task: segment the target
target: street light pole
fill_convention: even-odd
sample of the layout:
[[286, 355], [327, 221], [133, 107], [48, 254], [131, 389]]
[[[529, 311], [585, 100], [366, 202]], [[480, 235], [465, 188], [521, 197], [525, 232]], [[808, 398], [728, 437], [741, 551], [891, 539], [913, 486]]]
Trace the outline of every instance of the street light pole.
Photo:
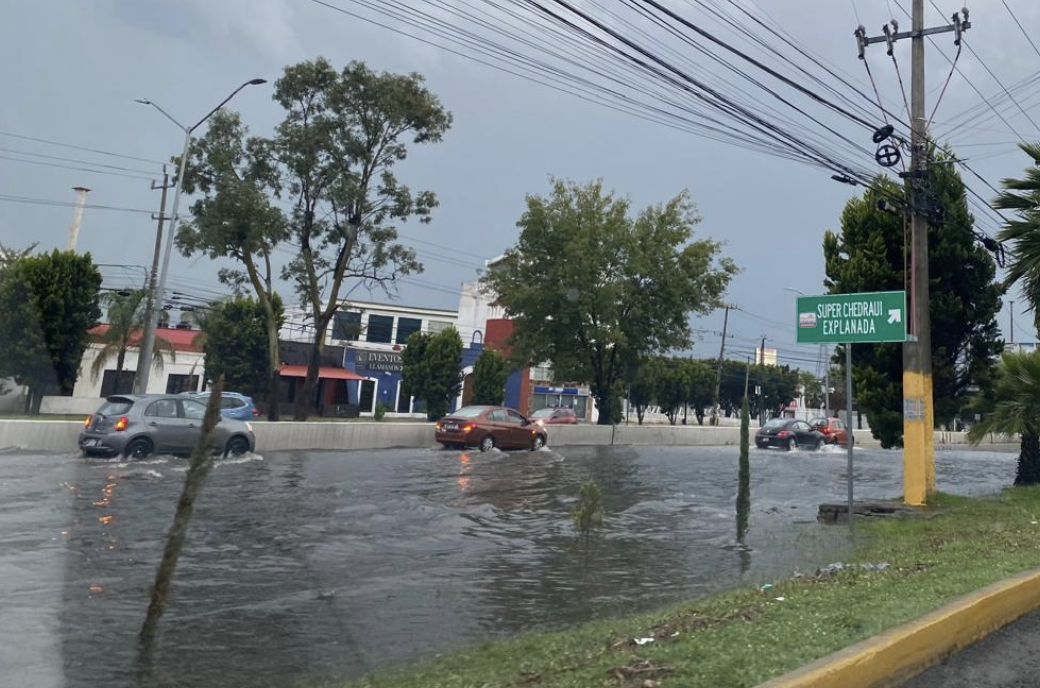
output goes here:
[[192, 133], [235, 96], [239, 92], [247, 86], [266, 83], [266, 79], [256, 78], [242, 84], [194, 125], [190, 127], [186, 127], [155, 103], [146, 99], [140, 99], [135, 102], [153, 107], [182, 130], [185, 135], [175, 187], [173, 205], [159, 280], [154, 294], [150, 295], [153, 305], [152, 316], [146, 323], [139, 354], [139, 363], [134, 388], [136, 394], [146, 394], [151, 370], [151, 361], [154, 349], [155, 330], [157, 326], [159, 311], [163, 309], [162, 305], [173, 247], [173, 242], [179, 219], [179, 206]]

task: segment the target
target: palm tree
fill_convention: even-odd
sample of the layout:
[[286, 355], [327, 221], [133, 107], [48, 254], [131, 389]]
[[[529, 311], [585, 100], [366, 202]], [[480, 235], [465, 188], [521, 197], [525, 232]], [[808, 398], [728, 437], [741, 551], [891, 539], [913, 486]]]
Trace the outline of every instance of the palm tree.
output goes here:
[[970, 441], [977, 446], [989, 433], [1000, 433], [1009, 435], [1020, 434], [1020, 453], [1014, 485], [1031, 485], [1040, 483], [1040, 352], [1025, 353], [1007, 353], [1003, 355], [994, 391], [995, 405], [982, 421], [971, 428], [968, 435]]
[[[121, 380], [126, 353], [132, 344], [136, 344], [144, 328], [146, 290], [134, 290], [132, 291], [110, 292], [102, 296], [102, 302], [107, 311], [108, 329], [95, 340], [102, 346], [91, 367], [92, 380], [96, 381], [113, 356], [116, 360], [117, 382]], [[153, 365], [161, 371], [164, 365], [164, 356], [168, 354], [172, 362], [176, 360], [176, 353], [174, 347], [168, 340], [156, 335], [154, 339]]]
[[1004, 284], [1009, 287], [1017, 283], [1034, 313], [1034, 321], [1040, 329], [1040, 254], [1040, 143], [1031, 144], [1021, 143], [1020, 148], [1033, 159], [1034, 166], [1026, 170], [1023, 179], [1002, 179], [1004, 190], [993, 203], [996, 209], [1015, 211], [1016, 218], [1009, 220], [997, 237], [1000, 241], [1010, 244], [1010, 258]]

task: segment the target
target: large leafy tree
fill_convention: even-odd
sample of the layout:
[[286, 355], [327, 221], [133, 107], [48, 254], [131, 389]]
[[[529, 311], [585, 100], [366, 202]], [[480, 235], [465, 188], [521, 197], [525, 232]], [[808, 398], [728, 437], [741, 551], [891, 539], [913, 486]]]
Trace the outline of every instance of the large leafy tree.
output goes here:
[[1001, 433], [1011, 435], [1020, 435], [1020, 451], [1015, 480], [1015, 485], [1032, 485], [1040, 483], [1040, 353], [1032, 352], [1027, 354], [1007, 353], [1003, 355], [993, 395], [995, 403], [980, 423], [973, 425], [969, 431], [969, 440], [977, 445], [990, 433]]
[[448, 414], [452, 400], [457, 397], [462, 383], [462, 341], [455, 328], [448, 328], [433, 335], [417, 332], [409, 336], [402, 354], [403, 372], [403, 383], [412, 395], [424, 401], [428, 419], [436, 420]]
[[508, 376], [508, 371], [506, 361], [498, 352], [491, 348], [485, 347], [474, 364], [473, 373], [473, 403], [483, 405], [501, 405], [505, 397], [505, 387]]
[[[108, 292], [101, 297], [100, 302], [104, 309], [108, 327], [105, 331], [95, 337], [95, 342], [101, 346], [91, 366], [91, 378], [96, 381], [114, 357], [117, 382], [122, 383], [125, 358], [130, 347], [138, 344], [145, 325], [146, 305], [146, 290], [132, 290], [120, 292]], [[167, 355], [171, 361], [176, 361], [176, 352], [171, 342], [155, 334], [152, 365], [162, 371]], [[131, 389], [117, 389], [116, 393], [126, 393]]]
[[[995, 318], [1001, 307], [1002, 286], [995, 281], [996, 265], [986, 248], [975, 241], [963, 183], [951, 164], [936, 164], [928, 167], [926, 199], [939, 222], [931, 223], [928, 230], [931, 289], [932, 372], [935, 424], [948, 424], [967, 403], [974, 385], [985, 391], [991, 388], [996, 359], [1002, 347]], [[826, 262], [825, 286], [833, 293], [903, 290], [907, 257], [904, 251], [906, 237], [903, 217], [879, 210], [878, 201], [900, 206], [904, 189], [888, 180], [878, 178], [863, 196], [851, 199], [841, 213], [841, 233], [826, 232], [823, 245]], [[872, 432], [886, 448], [902, 444], [902, 346], [898, 344], [855, 344], [852, 351], [854, 384], [858, 407], [868, 415]], [[841, 346], [836, 355], [844, 356]]]
[[[238, 297], [230, 300], [217, 303], [200, 320], [201, 331], [198, 340], [202, 345], [205, 355], [204, 376], [211, 385], [223, 376], [225, 389], [250, 396], [264, 406], [277, 405], [279, 397], [269, 398], [269, 381], [271, 377], [271, 364], [268, 354], [269, 336], [266, 326], [266, 309], [256, 298]], [[280, 298], [276, 293], [271, 301], [280, 324], [283, 310]]]
[[26, 410], [36, 414], [46, 393], [72, 394], [84, 352], [89, 342], [88, 330], [96, 324], [100, 316], [99, 297], [102, 279], [89, 254], [80, 255], [56, 250], [52, 253], [18, 258], [0, 272], [0, 378], [13, 378], [17, 384], [27, 386]]
[[550, 196], [528, 196], [526, 211], [517, 223], [521, 230], [518, 242], [484, 279], [515, 326], [511, 340], [514, 356], [523, 361], [551, 361], [559, 376], [588, 383], [599, 407], [599, 423], [612, 424], [619, 415], [618, 393], [624, 393], [624, 373], [640, 358], [687, 346], [690, 337], [689, 314], [703, 314], [715, 309], [736, 267], [730, 260], [720, 257], [720, 244], [709, 240], [693, 241], [693, 226], [700, 220], [686, 192], [661, 205], [653, 205], [631, 218], [629, 201], [604, 190], [600, 182], [582, 185], [555, 179]]
[[[452, 120], [418, 74], [400, 75], [374, 72], [358, 61], [337, 72], [327, 60], [321, 58], [287, 67], [275, 86], [274, 98], [286, 113], [271, 138], [246, 138], [241, 127], [209, 154], [204, 145], [193, 151], [193, 160], [204, 173], [222, 180], [221, 170], [231, 167], [239, 172], [224, 190], [214, 182], [206, 199], [213, 207], [199, 206], [196, 222], [241, 228], [232, 242], [214, 242], [219, 250], [249, 243], [255, 260], [269, 270], [266, 277], [270, 283], [269, 254], [279, 242], [292, 253], [279, 275], [290, 282], [310, 314], [314, 337], [306, 376], [294, 416], [304, 421], [313, 407], [319, 366], [328, 327], [344, 298], [358, 286], [394, 294], [396, 277], [422, 270], [413, 250], [398, 244], [395, 223], [414, 217], [426, 223], [437, 202], [432, 192], [412, 192], [394, 176], [395, 165], [407, 158], [408, 146], [440, 141]], [[263, 302], [264, 278], [244, 260], [248, 279]], [[286, 212], [272, 207], [273, 198], [290, 206]], [[274, 321], [273, 308], [265, 307], [269, 323]], [[243, 252], [237, 248], [230, 255], [239, 259]], [[212, 220], [205, 219], [205, 211], [212, 211]]]

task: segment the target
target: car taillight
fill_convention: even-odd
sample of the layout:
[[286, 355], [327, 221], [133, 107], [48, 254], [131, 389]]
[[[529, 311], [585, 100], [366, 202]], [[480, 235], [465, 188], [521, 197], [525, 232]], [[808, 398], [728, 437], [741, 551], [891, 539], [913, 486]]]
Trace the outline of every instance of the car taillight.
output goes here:
[[777, 437], [781, 438], [785, 438], [792, 434], [785, 430], [782, 430], [777, 433]]
[[253, 417], [259, 417], [260, 414], [258, 409], [254, 406], [251, 412]]
[[461, 428], [462, 432], [466, 433], [470, 432], [476, 427], [475, 424], [471, 423], [466, 423]]
[[93, 418], [92, 416], [87, 416], [84, 422], [84, 427], [85, 429], [89, 429]]
[[128, 425], [129, 421], [127, 417], [123, 416], [118, 419], [115, 424], [113, 428], [117, 431], [123, 431]]

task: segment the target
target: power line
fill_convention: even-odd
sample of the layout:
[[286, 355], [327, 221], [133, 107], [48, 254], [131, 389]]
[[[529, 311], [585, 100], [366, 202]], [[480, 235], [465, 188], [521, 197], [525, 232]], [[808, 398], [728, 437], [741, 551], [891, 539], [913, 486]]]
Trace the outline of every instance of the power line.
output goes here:
[[[77, 205], [73, 202], [5, 194], [0, 194], [0, 201], [40, 205], [58, 207], [74, 207]], [[145, 214], [152, 215], [153, 211], [149, 210], [94, 204], [86, 204], [82, 207], [90, 209]]]
[[10, 161], [31, 164], [56, 168], [60, 168], [96, 174], [126, 178], [146, 180], [155, 179], [157, 175], [151, 177], [133, 174], [129, 174], [104, 170], [99, 170], [81, 167], [65, 165], [57, 163], [40, 160], [32, 160], [0, 155], [0, 159]]
[[1040, 58], [1040, 51], [1029, 34], [1024, 28], [1011, 8], [1005, 0], [1001, 0], [1001, 1], [1026, 39]]
[[149, 162], [162, 165], [168, 162], [123, 154], [110, 151], [66, 143], [9, 132], [4, 131], [0, 131], [0, 136], [4, 136], [57, 146], [65, 147], [108, 156], [122, 158], [144, 162]]

